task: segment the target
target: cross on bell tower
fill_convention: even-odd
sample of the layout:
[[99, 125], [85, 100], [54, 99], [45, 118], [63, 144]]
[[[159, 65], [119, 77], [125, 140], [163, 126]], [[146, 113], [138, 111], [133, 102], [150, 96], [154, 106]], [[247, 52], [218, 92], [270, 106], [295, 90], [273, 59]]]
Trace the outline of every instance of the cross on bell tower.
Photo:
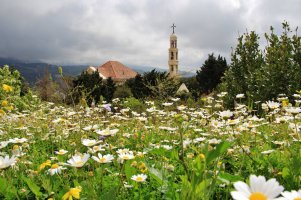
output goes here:
[[171, 26], [173, 29], [173, 35], [174, 33], [174, 29], [176, 26], [175, 27], [174, 22], [172, 26]]
[[174, 24], [170, 27], [174, 30], [173, 31], [170, 37], [170, 42], [169, 55], [169, 59], [168, 63], [169, 67], [169, 74], [171, 77], [175, 77], [179, 76], [178, 71], [178, 55], [177, 40], [177, 36], [176, 36], [174, 31], [176, 26]]

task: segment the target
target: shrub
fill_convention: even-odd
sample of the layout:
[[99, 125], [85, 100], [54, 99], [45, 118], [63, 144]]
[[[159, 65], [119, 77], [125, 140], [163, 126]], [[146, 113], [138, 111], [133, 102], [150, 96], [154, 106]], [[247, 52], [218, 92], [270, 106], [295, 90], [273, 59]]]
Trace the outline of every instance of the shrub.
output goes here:
[[133, 95], [130, 88], [126, 85], [120, 85], [122, 86], [118, 86], [116, 89], [116, 91], [115, 91], [113, 96], [115, 97], [113, 98], [127, 98], [133, 96]]
[[140, 101], [140, 100], [133, 97], [129, 97], [129, 98], [124, 99], [124, 107], [129, 108], [132, 110], [135, 110], [137, 112], [143, 112], [145, 110], [145, 106], [143, 102]]

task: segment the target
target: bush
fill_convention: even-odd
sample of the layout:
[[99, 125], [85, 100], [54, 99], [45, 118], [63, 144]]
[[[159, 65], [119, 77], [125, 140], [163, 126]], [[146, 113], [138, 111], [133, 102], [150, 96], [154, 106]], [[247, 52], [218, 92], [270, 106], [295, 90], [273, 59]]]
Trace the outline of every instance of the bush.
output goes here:
[[155, 70], [152, 70], [152, 71], [144, 73], [143, 76], [139, 75], [137, 75], [134, 79], [128, 80], [126, 84], [130, 87], [133, 94], [135, 98], [143, 99], [147, 98], [160, 99], [166, 99], [170, 97], [174, 96], [179, 86], [179, 84], [178, 80], [174, 78], [170, 78], [168, 74], [164, 72], [159, 72]]
[[[21, 90], [23, 86], [22, 82], [22, 78], [20, 74], [17, 70], [11, 70], [9, 66], [7, 65], [6, 65], [1, 68], [0, 69], [0, 116], [12, 111], [17, 110], [21, 111], [25, 109], [28, 109], [35, 104], [32, 97], [31, 92], [24, 93], [23, 97], [21, 97]], [[36, 102], [36, 97], [35, 100]]]
[[145, 110], [145, 106], [144, 103], [133, 97], [129, 97], [129, 98], [124, 99], [124, 107], [129, 108], [132, 110], [135, 110], [137, 112], [143, 112]]
[[115, 92], [114, 93], [113, 97], [116, 98], [127, 98], [133, 96], [133, 95], [130, 88], [126, 85], [122, 85], [117, 87]]

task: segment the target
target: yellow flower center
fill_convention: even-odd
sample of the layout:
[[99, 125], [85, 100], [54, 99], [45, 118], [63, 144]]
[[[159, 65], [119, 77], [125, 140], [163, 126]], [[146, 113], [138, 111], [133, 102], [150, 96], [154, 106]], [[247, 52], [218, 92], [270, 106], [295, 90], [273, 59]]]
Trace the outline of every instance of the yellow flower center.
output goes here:
[[77, 165], [79, 165], [83, 164], [83, 161], [79, 161], [74, 163]]
[[140, 182], [143, 181], [143, 178], [139, 176], [136, 178], [136, 181]]
[[18, 145], [14, 145], [13, 148], [13, 150], [18, 150], [19, 148], [19, 146]]
[[94, 146], [93, 149], [94, 151], [98, 151], [99, 150], [99, 146]]
[[129, 156], [125, 155], [123, 157], [124, 160], [128, 160], [129, 158]]
[[249, 198], [249, 200], [267, 200], [267, 198], [263, 193], [259, 192], [255, 192], [251, 194]]
[[57, 164], [53, 164], [51, 167], [51, 169], [56, 169], [60, 166]]
[[301, 200], [301, 197], [296, 197], [298, 198], [294, 198], [294, 200]]
[[103, 157], [98, 160], [102, 163], [105, 162], [106, 162], [106, 158]]
[[89, 141], [87, 145], [90, 146], [94, 145], [95, 142], [91, 141], [90, 142]]

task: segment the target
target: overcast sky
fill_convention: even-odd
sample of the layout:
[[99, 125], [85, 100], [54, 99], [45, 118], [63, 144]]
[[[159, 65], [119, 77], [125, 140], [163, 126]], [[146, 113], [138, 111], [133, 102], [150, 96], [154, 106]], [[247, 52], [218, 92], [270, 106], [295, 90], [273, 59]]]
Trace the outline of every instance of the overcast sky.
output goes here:
[[172, 32], [171, 26], [174, 22], [176, 26], [175, 32], [178, 37], [179, 59], [180, 70], [192, 71], [198, 69], [210, 53], [220, 54], [230, 59], [231, 47], [235, 47], [238, 35], [250, 30], [254, 30], [262, 36], [264, 32], [268, 32], [270, 26], [274, 26], [277, 32], [281, 32], [281, 22], [287, 20], [293, 29], [301, 25], [301, 0], [295, 0], [0, 0], [0, 57], [11, 57], [29, 61], [36, 60], [57, 64], [87, 64], [100, 65], [109, 60], [117, 60], [129, 66], [147, 66], [167, 68], [169, 37]]

